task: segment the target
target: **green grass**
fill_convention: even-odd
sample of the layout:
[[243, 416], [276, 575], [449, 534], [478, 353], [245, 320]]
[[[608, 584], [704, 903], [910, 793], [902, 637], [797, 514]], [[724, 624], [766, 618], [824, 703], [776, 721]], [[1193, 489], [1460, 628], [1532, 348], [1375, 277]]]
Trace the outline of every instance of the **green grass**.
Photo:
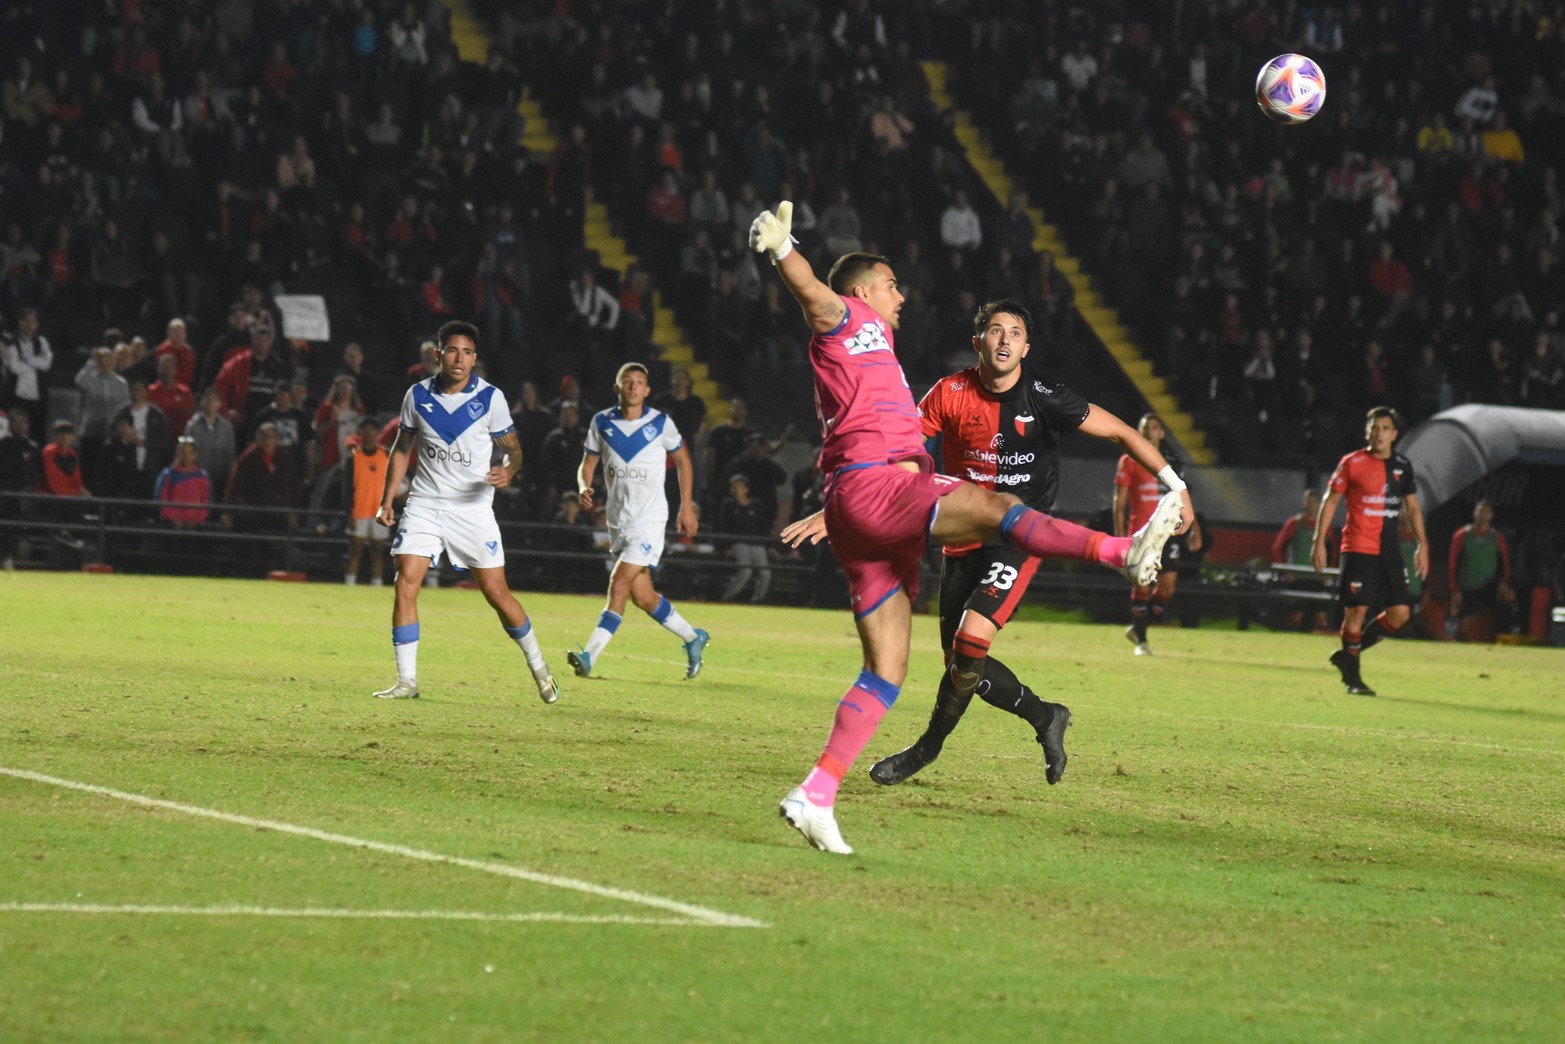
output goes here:
[[[859, 664], [848, 614], [689, 604], [685, 615], [714, 634], [705, 674], [686, 684], [677, 640], [639, 615], [630, 616], [591, 680], [568, 678], [557, 706], [539, 704], [520, 659], [475, 591], [425, 592], [420, 702], [370, 700], [391, 678], [387, 589], [70, 575], [0, 574], [0, 765], [190, 805], [654, 895], [764, 922], [766, 927], [0, 911], [0, 1040], [1124, 1040], [1559, 1040], [1565, 1013], [1565, 658], [1556, 650], [1388, 642], [1365, 659], [1378, 700], [1345, 697], [1325, 661], [1329, 639], [1226, 630], [1154, 631], [1155, 658], [1135, 659], [1116, 627], [1018, 621], [995, 647], [1036, 689], [1073, 707], [1068, 776], [1050, 789], [1031, 732], [1013, 718], [976, 704], [938, 763], [901, 788], [876, 789], [862, 759], [843, 788], [838, 816], [855, 857], [817, 854], [775, 818], [776, 802], [820, 753], [836, 698]], [[198, 817], [0, 774], [0, 902], [671, 917], [668, 911], [471, 869]], [[917, 619], [910, 687], [866, 753], [898, 750], [922, 728], [938, 663], [933, 619]], [[596, 619], [597, 599], [523, 596], [556, 666]]]

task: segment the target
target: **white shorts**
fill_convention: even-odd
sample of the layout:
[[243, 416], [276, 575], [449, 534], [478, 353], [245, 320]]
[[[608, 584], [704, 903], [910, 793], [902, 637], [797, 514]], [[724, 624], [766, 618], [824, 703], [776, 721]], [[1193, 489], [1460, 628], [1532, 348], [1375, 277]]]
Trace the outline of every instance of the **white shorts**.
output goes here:
[[390, 547], [391, 555], [416, 555], [437, 563], [443, 549], [453, 566], [471, 569], [504, 567], [505, 559], [499, 528], [491, 508], [485, 504], [444, 508], [410, 502], [404, 508]]
[[383, 543], [390, 539], [390, 530], [381, 524], [373, 517], [351, 519], [347, 529], [347, 535], [353, 538], [364, 539], [379, 543]]
[[658, 564], [664, 549], [666, 521], [659, 521], [623, 530], [610, 526], [610, 553], [616, 560], [629, 564], [655, 568]]

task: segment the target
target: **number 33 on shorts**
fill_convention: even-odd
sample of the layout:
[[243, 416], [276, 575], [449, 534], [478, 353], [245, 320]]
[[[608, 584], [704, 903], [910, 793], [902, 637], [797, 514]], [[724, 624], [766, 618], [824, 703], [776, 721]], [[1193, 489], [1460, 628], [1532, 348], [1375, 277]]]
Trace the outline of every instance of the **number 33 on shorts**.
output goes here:
[[992, 586], [1001, 590], [1007, 590], [1011, 588], [1018, 575], [1018, 570], [999, 562], [991, 563], [990, 570], [980, 582], [980, 586]]

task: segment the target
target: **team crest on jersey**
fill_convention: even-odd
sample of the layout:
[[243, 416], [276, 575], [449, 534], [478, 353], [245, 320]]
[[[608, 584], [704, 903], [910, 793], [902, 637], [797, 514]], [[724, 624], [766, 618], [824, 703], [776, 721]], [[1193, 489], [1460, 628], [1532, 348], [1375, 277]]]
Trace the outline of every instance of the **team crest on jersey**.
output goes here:
[[1392, 472], [1393, 476], [1396, 480], [1400, 480], [1403, 474], [1403, 470], [1400, 468], [1394, 468]]
[[868, 322], [861, 326], [858, 332], [846, 342], [849, 356], [854, 356], [874, 351], [891, 351], [891, 347], [885, 338], [882, 328], [878, 323]]
[[466, 411], [471, 418], [476, 419], [486, 412], [487, 408], [487, 403], [475, 399], [466, 404]]
[[1359, 594], [1362, 588], [1362, 582], [1358, 581], [1351, 581], [1348, 586], [1351, 593], [1356, 595]]
[[650, 443], [659, 434], [653, 429], [651, 425], [645, 425], [641, 430], [641, 434], [646, 441]]
[[485, 546], [491, 556], [496, 555], [498, 550], [498, 542], [494, 541], [486, 541]]
[[1019, 415], [1013, 418], [1013, 424], [1018, 435], [1025, 437], [1031, 434], [1035, 425], [1035, 418], [1030, 415]]

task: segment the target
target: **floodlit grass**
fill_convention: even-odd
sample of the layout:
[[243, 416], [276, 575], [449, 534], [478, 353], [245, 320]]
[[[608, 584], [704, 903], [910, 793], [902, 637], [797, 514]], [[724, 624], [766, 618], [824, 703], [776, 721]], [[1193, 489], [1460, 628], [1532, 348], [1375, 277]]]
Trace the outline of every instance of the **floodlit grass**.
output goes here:
[[[556, 920], [502, 921], [0, 910], [0, 1039], [201, 1040], [1310, 1040], [1559, 1039], [1565, 1013], [1565, 654], [1553, 650], [1388, 642], [1365, 659], [1378, 699], [1345, 697], [1326, 661], [1329, 639], [1225, 630], [1153, 631], [1154, 658], [1135, 659], [1116, 627], [1018, 621], [995, 647], [1027, 682], [1074, 709], [1067, 778], [1051, 789], [1028, 728], [977, 703], [938, 763], [901, 788], [876, 789], [862, 758], [843, 790], [838, 816], [855, 857], [817, 854], [775, 817], [775, 804], [818, 755], [836, 699], [859, 665], [848, 614], [688, 604], [684, 614], [714, 634], [704, 675], [685, 683], [678, 641], [639, 614], [630, 616], [591, 680], [570, 679], [561, 652], [591, 630], [597, 599], [523, 596], [565, 687], [558, 706], [539, 704], [520, 658], [475, 591], [425, 592], [419, 702], [369, 699], [391, 680], [388, 589], [73, 575], [0, 574], [0, 766], [206, 809], [654, 896], [764, 923], [762, 928]], [[0, 775], [0, 904], [260, 908], [689, 920], [647, 904]], [[921, 730], [938, 664], [933, 619], [917, 619], [911, 684], [867, 754], [898, 750]]]

